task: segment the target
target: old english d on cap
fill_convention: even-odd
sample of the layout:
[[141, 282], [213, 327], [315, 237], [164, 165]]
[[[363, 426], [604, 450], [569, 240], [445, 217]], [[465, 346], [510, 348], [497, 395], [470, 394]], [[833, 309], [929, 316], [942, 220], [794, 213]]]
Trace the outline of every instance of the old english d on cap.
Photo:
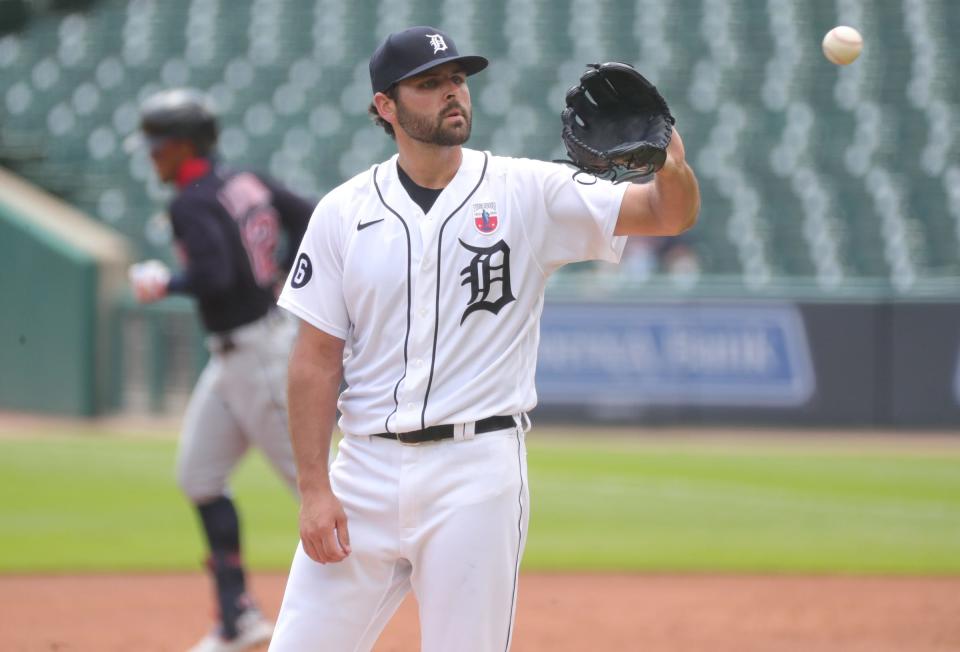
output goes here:
[[481, 71], [487, 67], [489, 60], [480, 56], [459, 54], [453, 41], [447, 34], [433, 27], [425, 26], [418, 26], [390, 34], [371, 56], [369, 67], [373, 93], [385, 91], [398, 82], [421, 73], [436, 66], [452, 62], [459, 62], [467, 76]]

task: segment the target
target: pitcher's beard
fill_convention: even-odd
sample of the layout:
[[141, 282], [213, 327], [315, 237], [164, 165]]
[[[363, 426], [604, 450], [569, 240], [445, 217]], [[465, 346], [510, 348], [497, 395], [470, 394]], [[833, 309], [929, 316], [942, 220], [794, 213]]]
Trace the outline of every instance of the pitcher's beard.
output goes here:
[[461, 145], [469, 139], [472, 124], [471, 115], [465, 108], [458, 107], [464, 124], [456, 127], [444, 124], [447, 118], [443, 114], [434, 121], [426, 117], [417, 115], [407, 111], [398, 101], [397, 106], [397, 119], [399, 124], [410, 137], [420, 142], [441, 146], [454, 146]]

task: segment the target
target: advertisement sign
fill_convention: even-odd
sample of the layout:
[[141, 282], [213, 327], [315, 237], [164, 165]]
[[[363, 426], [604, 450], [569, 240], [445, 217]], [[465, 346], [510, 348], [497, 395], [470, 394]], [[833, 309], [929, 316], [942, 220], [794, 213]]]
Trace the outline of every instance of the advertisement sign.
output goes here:
[[805, 404], [814, 393], [815, 383], [807, 337], [802, 319], [796, 307], [786, 304], [719, 304], [635, 305], [550, 303], [544, 308], [537, 375], [539, 404], [562, 403], [602, 405], [695, 405], [749, 407], [795, 407]]

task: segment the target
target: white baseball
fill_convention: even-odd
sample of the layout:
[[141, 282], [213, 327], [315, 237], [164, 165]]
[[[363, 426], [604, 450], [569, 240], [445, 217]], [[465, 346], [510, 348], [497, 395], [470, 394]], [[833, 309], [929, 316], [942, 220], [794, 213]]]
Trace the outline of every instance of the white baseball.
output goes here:
[[832, 63], [839, 65], [846, 65], [852, 63], [860, 55], [863, 45], [863, 40], [861, 35], [855, 28], [847, 26], [837, 26], [830, 30], [823, 38], [822, 47], [825, 57]]

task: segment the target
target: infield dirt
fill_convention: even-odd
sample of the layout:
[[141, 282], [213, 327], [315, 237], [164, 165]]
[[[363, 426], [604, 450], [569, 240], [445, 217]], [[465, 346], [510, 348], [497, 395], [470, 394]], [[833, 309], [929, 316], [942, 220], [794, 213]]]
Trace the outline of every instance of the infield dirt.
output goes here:
[[[521, 579], [513, 652], [787, 652], [936, 652], [960, 649], [960, 577], [947, 578], [671, 575], [527, 574]], [[0, 647], [3, 651], [120, 652], [183, 651], [206, 631], [212, 611], [210, 591], [205, 578], [198, 573], [147, 575], [0, 576], [0, 608], [3, 614]], [[419, 649], [416, 604], [408, 598], [382, 636], [375, 652], [413, 652]], [[282, 574], [254, 574], [251, 584], [265, 612], [272, 616], [277, 613], [286, 576]], [[318, 640], [317, 651], [327, 649]]]

